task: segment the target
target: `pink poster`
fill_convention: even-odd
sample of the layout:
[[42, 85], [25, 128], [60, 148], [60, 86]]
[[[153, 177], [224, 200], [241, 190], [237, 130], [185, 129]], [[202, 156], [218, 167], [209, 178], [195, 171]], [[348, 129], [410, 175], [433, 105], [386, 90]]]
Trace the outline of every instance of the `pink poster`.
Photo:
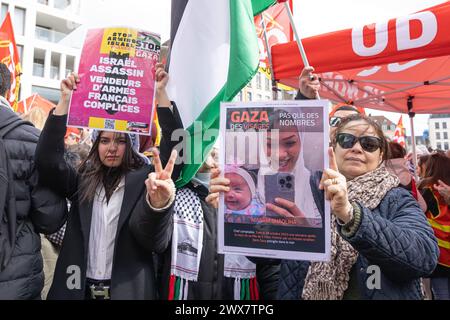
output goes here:
[[128, 28], [109, 28], [105, 29], [93, 29], [88, 31], [81, 56], [79, 69], [80, 83], [73, 93], [70, 105], [68, 121], [68, 126], [81, 127], [120, 132], [132, 132], [146, 135], [150, 135], [155, 91], [155, 65], [159, 62], [160, 50], [160, 36], [156, 34]]

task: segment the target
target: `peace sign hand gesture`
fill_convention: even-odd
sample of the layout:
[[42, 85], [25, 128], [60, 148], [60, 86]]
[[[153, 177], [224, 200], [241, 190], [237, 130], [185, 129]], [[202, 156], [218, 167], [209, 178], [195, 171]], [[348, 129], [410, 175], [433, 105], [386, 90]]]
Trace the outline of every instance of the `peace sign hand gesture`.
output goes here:
[[352, 206], [348, 199], [347, 185], [347, 181], [345, 177], [341, 174], [339, 172], [334, 152], [332, 148], [329, 148], [329, 154], [330, 168], [326, 169], [323, 174], [319, 187], [320, 190], [325, 190], [325, 195], [327, 200], [331, 201], [331, 210], [334, 215], [342, 222], [347, 223], [353, 218], [352, 211]]
[[145, 182], [147, 190], [147, 196], [152, 207], [156, 209], [163, 208], [169, 204], [169, 202], [175, 198], [175, 188], [174, 183], [171, 178], [177, 156], [177, 152], [173, 150], [170, 158], [165, 168], [163, 170], [158, 150], [154, 150], [154, 156], [153, 160], [155, 171], [149, 174], [148, 178]]

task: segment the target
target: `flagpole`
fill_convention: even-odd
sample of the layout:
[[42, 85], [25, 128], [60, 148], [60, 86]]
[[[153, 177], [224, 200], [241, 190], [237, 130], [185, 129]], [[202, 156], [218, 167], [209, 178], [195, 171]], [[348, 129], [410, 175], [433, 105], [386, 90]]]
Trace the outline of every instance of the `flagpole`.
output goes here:
[[[26, 113], [30, 110], [31, 110], [32, 107], [35, 101], [37, 94], [36, 92], [33, 96], [33, 98], [31, 104], [30, 103], [30, 107], [29, 109], [27, 105], [27, 109], [25, 113]], [[26, 99], [25, 101], [24, 105], [26, 103]]]
[[277, 83], [274, 77], [274, 74], [272, 61], [272, 57], [267, 36], [264, 14], [262, 12], [261, 17], [261, 22], [263, 29], [264, 39], [268, 57], [269, 63], [269, 67], [271, 76], [272, 88], [272, 94], [273, 100], [278, 100], [278, 92]]
[[[298, 34], [297, 29], [295, 25], [292, 13], [288, 2], [284, 2], [284, 5], [290, 21], [291, 26], [293, 30], [294, 34], [298, 47], [300, 53], [302, 58], [303, 63], [305, 67], [310, 67], [309, 62], [305, 51], [301, 40]], [[317, 99], [321, 99], [318, 93], [317, 94]]]
[[416, 143], [415, 138], [414, 123], [413, 119], [416, 113], [412, 112], [413, 106], [413, 101], [414, 97], [413, 96], [409, 96], [407, 101], [408, 113], [410, 120], [412, 140], [413, 158], [413, 163], [415, 168], [414, 173], [416, 181], [418, 181], [417, 170], [417, 162], [418, 164], [417, 158]]

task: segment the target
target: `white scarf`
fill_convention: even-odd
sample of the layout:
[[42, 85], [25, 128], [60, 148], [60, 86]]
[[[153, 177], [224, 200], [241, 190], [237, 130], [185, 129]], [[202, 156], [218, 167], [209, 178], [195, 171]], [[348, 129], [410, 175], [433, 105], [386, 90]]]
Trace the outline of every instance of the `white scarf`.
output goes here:
[[[306, 218], [313, 219], [314, 225], [321, 226], [321, 216], [316, 204], [311, 189], [310, 182], [311, 172], [306, 168], [304, 160], [304, 135], [300, 132], [298, 132], [301, 143], [300, 153], [296, 162], [294, 170], [290, 173], [295, 176], [295, 203], [302, 212], [304, 213]], [[261, 167], [258, 173], [258, 183], [259, 197], [262, 203], [265, 203], [265, 191], [264, 176], [275, 174], [277, 173], [270, 164], [270, 159], [267, 159], [266, 153], [263, 150], [263, 155], [260, 157], [264, 157], [269, 165], [265, 167]], [[263, 146], [261, 150], [266, 149]]]
[[[177, 191], [175, 203], [174, 218], [174, 227], [172, 237], [171, 270], [171, 279], [169, 285], [169, 300], [187, 300], [189, 281], [197, 282], [203, 245], [204, 229], [204, 222], [203, 211], [200, 200], [196, 193], [190, 189], [184, 188]], [[235, 285], [234, 296], [238, 301], [243, 295], [242, 291], [243, 283], [250, 284], [250, 278], [254, 283], [256, 275], [256, 265], [251, 262], [244, 256], [225, 255], [224, 277], [235, 278]]]

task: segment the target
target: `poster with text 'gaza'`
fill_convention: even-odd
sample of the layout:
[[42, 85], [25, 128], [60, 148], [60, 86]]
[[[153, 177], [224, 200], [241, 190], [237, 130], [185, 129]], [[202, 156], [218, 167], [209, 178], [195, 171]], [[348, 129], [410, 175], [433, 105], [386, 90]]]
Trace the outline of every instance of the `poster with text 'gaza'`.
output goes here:
[[155, 65], [159, 62], [160, 50], [160, 36], [150, 32], [126, 28], [89, 29], [82, 51], [79, 69], [80, 82], [73, 94], [71, 100], [68, 121], [68, 126], [81, 127], [110, 131], [136, 133], [146, 135], [150, 134], [155, 91]]
[[330, 256], [330, 217], [329, 204], [325, 201], [318, 184], [328, 160], [328, 127], [327, 120], [328, 100], [307, 100], [305, 101], [278, 101], [247, 103], [224, 103], [221, 107], [221, 128], [222, 146], [220, 159], [222, 176], [229, 180], [229, 190], [220, 197], [218, 234], [220, 253], [272, 258], [314, 261], [328, 261]]

